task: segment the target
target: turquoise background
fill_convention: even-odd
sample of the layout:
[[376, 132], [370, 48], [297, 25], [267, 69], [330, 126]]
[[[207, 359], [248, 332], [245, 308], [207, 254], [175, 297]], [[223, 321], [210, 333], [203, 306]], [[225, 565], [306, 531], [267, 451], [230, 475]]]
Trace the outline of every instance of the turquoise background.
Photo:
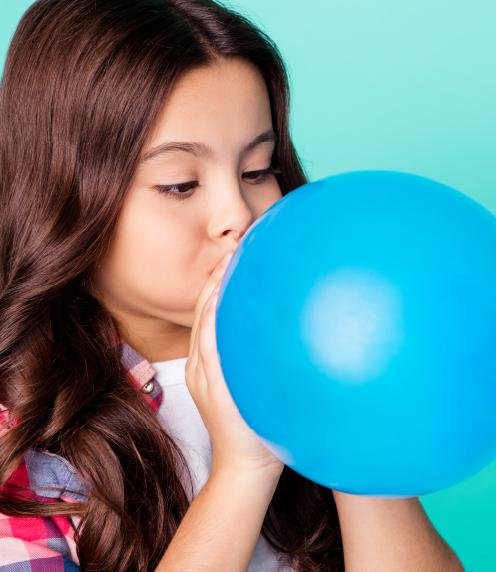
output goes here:
[[[273, 38], [284, 56], [290, 76], [292, 93], [291, 128], [293, 138], [311, 180], [344, 171], [358, 169], [395, 169], [427, 176], [459, 189], [496, 213], [496, 33], [496, 3], [492, 0], [311, 0], [304, 3], [288, 0], [240, 0], [226, 3], [247, 15]], [[494, 572], [496, 568], [496, 461], [481, 472], [460, 484], [440, 492], [421, 497], [422, 503], [437, 529], [458, 553], [468, 572]], [[2, 67], [7, 48], [19, 18], [31, 2], [0, 0], [0, 63]]]

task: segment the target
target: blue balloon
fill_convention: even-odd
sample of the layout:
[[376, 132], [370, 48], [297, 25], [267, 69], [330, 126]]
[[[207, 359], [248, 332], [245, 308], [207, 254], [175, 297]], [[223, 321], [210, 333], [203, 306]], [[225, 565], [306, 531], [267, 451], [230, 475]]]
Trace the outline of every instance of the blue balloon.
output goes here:
[[496, 456], [496, 217], [475, 201], [451, 187], [418, 175], [392, 171], [356, 171], [329, 177], [303, 185], [276, 202], [255, 221], [243, 237], [228, 266], [222, 282], [216, 311], [216, 334], [219, 360], [230, 392], [244, 420], [285, 464], [304, 476], [324, 486], [349, 493], [383, 497], [411, 497], [446, 488], [478, 472]]

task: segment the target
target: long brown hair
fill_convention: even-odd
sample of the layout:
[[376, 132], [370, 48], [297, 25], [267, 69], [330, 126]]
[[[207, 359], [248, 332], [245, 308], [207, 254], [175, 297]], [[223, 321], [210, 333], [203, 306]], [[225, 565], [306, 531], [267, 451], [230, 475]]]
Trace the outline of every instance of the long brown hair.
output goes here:
[[[143, 147], [176, 80], [189, 69], [207, 65], [218, 57], [242, 57], [256, 65], [267, 85], [277, 142], [272, 162], [282, 170], [278, 179], [283, 195], [308, 181], [289, 135], [289, 86], [282, 57], [270, 39], [242, 15], [211, 0], [38, 0], [24, 13], [10, 45], [2, 78], [0, 103], [0, 399], [16, 422], [3, 434], [0, 445], [0, 483], [4, 483], [29, 448], [39, 448], [65, 457], [88, 482], [91, 494], [86, 502], [45, 504], [1, 494], [0, 512], [20, 516], [70, 514], [82, 517], [75, 536], [82, 570], [146, 571], [155, 569], [190, 504], [177, 474], [179, 465], [186, 466], [183, 456], [142, 397], [130, 383], [114, 343], [119, 329], [109, 312], [90, 294], [92, 276], [108, 245]], [[286, 554], [291, 565], [302, 572], [344, 569], [341, 536], [332, 492], [285, 467], [265, 517], [261, 532], [275, 549]]]

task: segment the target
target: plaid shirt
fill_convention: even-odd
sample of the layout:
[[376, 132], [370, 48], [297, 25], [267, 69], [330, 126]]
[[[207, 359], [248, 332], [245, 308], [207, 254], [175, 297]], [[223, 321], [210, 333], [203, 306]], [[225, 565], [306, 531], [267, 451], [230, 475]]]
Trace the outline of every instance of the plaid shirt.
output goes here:
[[[0, 572], [71, 572], [80, 570], [74, 537], [75, 529], [81, 518], [76, 516], [32, 517], [17, 517], [0, 514]], [[28, 487], [27, 497], [43, 502], [54, 502], [62, 500], [68, 502], [85, 501], [87, 490], [74, 469], [63, 457], [38, 449], [29, 449], [21, 462], [1, 488], [5, 493], [17, 486]], [[121, 360], [125, 367], [129, 378], [143, 393], [145, 398], [155, 412], [159, 409], [163, 397], [163, 391], [156, 377], [156, 371], [149, 362], [126, 343], [120, 342]], [[0, 407], [0, 420], [7, 418], [6, 410]], [[48, 491], [44, 487], [54, 487], [58, 490]]]

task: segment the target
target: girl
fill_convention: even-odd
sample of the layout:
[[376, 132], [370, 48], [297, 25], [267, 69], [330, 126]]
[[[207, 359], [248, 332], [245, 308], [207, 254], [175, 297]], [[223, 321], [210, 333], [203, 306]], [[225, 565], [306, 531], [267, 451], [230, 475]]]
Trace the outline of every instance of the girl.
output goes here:
[[290, 137], [288, 81], [281, 56], [269, 38], [240, 15], [211, 0], [37, 0], [24, 15], [10, 45], [1, 88], [0, 392], [3, 414], [0, 459], [0, 570], [171, 571], [198, 570], [250, 572], [344, 570], [351, 571], [461, 571], [456, 555], [434, 529], [416, 498], [387, 500], [354, 496], [325, 488], [298, 475], [272, 455], [241, 418], [227, 390], [217, 358], [213, 307], [226, 264], [218, 262], [235, 249], [253, 222], [273, 203], [307, 181]]

